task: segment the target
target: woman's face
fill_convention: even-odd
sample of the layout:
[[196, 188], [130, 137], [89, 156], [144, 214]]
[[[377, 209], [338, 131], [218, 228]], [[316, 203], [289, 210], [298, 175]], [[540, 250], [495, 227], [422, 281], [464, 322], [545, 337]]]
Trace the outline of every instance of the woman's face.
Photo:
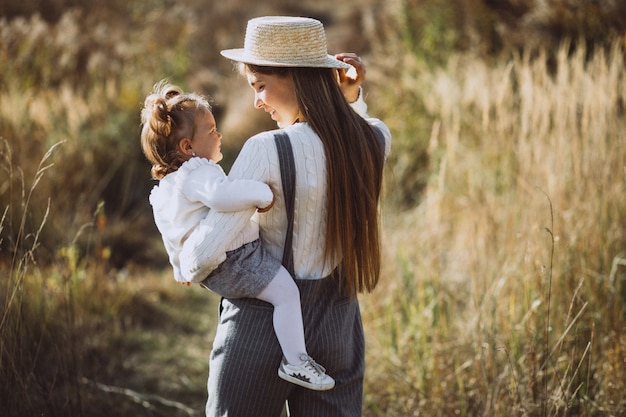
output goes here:
[[270, 75], [250, 72], [247, 75], [248, 83], [254, 91], [254, 107], [265, 110], [278, 125], [281, 128], [294, 124], [297, 120], [302, 121], [296, 96], [293, 81], [291, 76]]

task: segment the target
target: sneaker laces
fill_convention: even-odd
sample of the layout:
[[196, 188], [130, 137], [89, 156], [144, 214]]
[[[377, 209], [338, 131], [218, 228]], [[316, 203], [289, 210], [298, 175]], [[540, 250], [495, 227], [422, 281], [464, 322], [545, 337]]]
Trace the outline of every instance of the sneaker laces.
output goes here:
[[314, 359], [309, 356], [305, 355], [301, 355], [299, 358], [305, 362], [304, 366], [309, 368], [313, 371], [319, 375], [322, 375], [326, 373], [326, 369], [321, 365], [317, 363]]

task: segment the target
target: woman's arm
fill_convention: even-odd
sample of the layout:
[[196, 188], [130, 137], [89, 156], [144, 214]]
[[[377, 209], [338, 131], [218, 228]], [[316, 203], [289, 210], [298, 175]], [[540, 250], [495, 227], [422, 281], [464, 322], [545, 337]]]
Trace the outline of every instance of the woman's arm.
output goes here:
[[355, 112], [365, 119], [371, 125], [379, 129], [385, 138], [385, 159], [389, 155], [391, 144], [391, 134], [389, 129], [380, 119], [370, 118], [367, 112], [367, 105], [363, 97], [363, 92], [361, 86], [366, 78], [366, 67], [358, 55], [353, 53], [342, 53], [335, 55], [335, 58], [353, 66], [354, 71], [338, 70], [338, 83], [345, 97]]

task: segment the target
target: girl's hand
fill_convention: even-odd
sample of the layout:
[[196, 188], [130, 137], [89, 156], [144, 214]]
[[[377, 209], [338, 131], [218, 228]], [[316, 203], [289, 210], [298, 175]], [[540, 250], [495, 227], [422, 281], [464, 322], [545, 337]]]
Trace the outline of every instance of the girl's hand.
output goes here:
[[335, 55], [335, 58], [352, 66], [355, 70], [349, 69], [351, 70], [339, 69], [338, 72], [338, 82], [343, 93], [348, 102], [352, 103], [359, 98], [360, 88], [361, 84], [365, 81], [366, 69], [365, 65], [361, 60], [359, 56], [353, 53], [342, 53]]

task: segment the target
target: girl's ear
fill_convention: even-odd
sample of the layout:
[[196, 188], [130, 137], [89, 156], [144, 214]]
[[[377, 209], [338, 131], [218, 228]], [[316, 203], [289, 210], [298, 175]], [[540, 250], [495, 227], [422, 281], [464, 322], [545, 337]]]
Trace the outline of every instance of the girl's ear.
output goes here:
[[193, 156], [194, 153], [192, 149], [191, 140], [187, 138], [183, 138], [185, 139], [180, 140], [178, 144], [179, 151], [186, 155], [190, 157]]

